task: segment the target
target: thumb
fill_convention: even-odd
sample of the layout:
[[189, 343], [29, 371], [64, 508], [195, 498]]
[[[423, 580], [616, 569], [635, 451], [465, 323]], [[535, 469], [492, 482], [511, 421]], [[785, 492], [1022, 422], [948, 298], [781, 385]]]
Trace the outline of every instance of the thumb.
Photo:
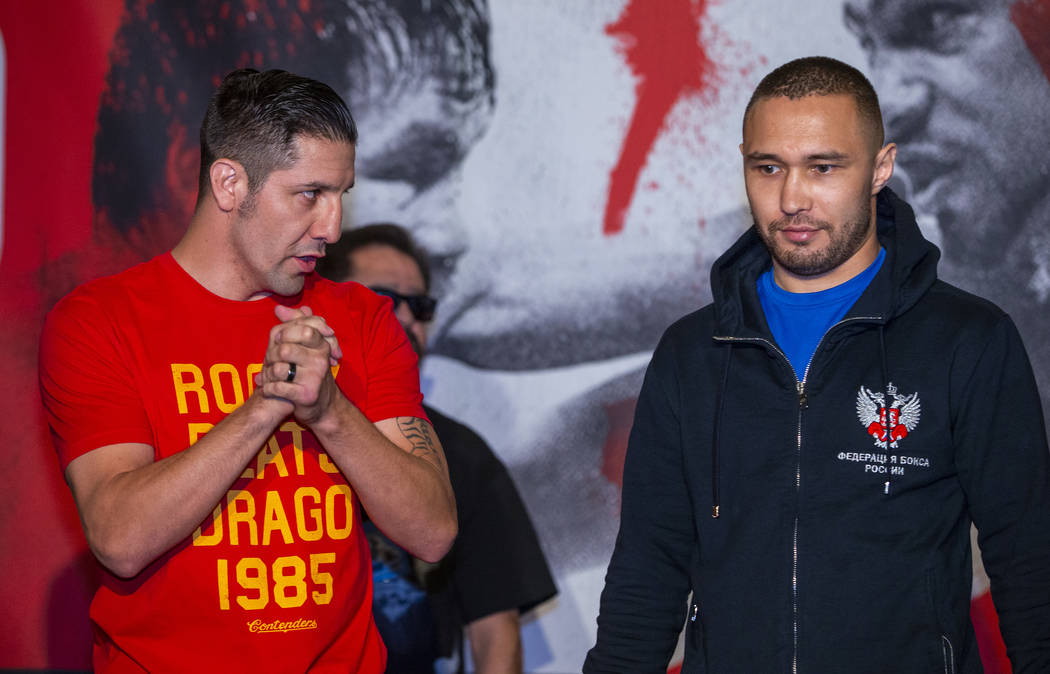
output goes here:
[[280, 321], [285, 322], [299, 318], [312, 315], [311, 309], [305, 306], [295, 308], [277, 304], [274, 309], [275, 314]]

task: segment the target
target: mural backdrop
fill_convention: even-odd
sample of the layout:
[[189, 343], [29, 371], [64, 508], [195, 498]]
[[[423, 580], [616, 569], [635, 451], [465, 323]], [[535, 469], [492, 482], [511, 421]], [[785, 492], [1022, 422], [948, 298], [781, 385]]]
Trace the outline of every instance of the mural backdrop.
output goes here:
[[[663, 328], [708, 300], [708, 266], [751, 221], [743, 191], [738, 148], [742, 110], [753, 87], [766, 72], [790, 58], [820, 53], [852, 62], [870, 76], [882, 99], [889, 139], [900, 144], [895, 188], [914, 203], [926, 235], [943, 247], [942, 277], [1001, 303], [1019, 324], [1044, 391], [1050, 392], [1050, 68], [1050, 1], [825, 0], [803, 4], [741, 0], [220, 0], [195, 2], [54, 0], [45, 13], [29, 3], [0, 4], [3, 138], [0, 231], [0, 338], [4, 463], [0, 492], [0, 667], [87, 668], [89, 661], [87, 606], [97, 572], [47, 438], [35, 382], [37, 338], [45, 310], [76, 284], [164, 252], [179, 238], [192, 208], [197, 180], [197, 130], [209, 93], [225, 72], [237, 67], [280, 67], [323, 79], [345, 95], [360, 126], [357, 184], [347, 199], [345, 227], [385, 219], [409, 226], [433, 256], [439, 311], [423, 373], [423, 389], [433, 405], [477, 428], [509, 466], [531, 513], [560, 586], [561, 597], [538, 610], [525, 627], [527, 671], [577, 672], [594, 637], [599, 592], [616, 532], [624, 450], [643, 370]], [[995, 634], [986, 581], [977, 576], [974, 619], [980, 633]], [[983, 641], [985, 660], [998, 671], [994, 638]]]

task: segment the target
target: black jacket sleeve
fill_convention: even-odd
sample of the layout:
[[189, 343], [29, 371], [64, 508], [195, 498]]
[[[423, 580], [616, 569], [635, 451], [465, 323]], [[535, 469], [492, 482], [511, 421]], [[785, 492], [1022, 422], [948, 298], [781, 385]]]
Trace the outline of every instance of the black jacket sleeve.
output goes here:
[[1050, 464], [1040, 398], [1023, 344], [1012, 321], [1005, 315], [992, 327], [990, 337], [973, 354], [956, 354], [960, 365], [953, 376], [953, 428], [958, 472], [978, 534], [983, 560], [991, 581], [992, 597], [1000, 619], [1000, 627], [1015, 674], [1050, 673]]
[[683, 625], [689, 587], [689, 561], [694, 545], [693, 512], [684, 474], [679, 418], [680, 406], [673, 349], [666, 335], [655, 353], [645, 377], [626, 454], [620, 528], [601, 597], [596, 646], [589, 652], [583, 670], [587, 674], [613, 672], [664, 673]]

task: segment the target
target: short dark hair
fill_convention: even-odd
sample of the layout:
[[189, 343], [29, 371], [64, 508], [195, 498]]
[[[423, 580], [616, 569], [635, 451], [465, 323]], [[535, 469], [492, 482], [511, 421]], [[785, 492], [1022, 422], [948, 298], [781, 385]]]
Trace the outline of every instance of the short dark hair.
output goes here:
[[815, 95], [822, 96], [844, 94], [852, 97], [862, 118], [872, 127], [876, 150], [884, 144], [884, 134], [882, 116], [877, 94], [868, 79], [857, 69], [845, 63], [829, 57], [813, 56], [796, 59], [780, 66], [765, 76], [757, 86], [746, 107], [744, 117], [745, 126], [755, 104], [762, 100], [778, 97], [787, 97], [793, 100]]
[[344, 233], [336, 243], [326, 246], [326, 254], [319, 262], [317, 270], [322, 276], [331, 280], [341, 282], [350, 278], [354, 274], [350, 258], [353, 252], [371, 245], [381, 245], [388, 246], [412, 258], [420, 270], [424, 283], [424, 290], [428, 292], [430, 288], [430, 272], [428, 256], [424, 250], [417, 245], [409, 232], [402, 227], [392, 223], [376, 223], [350, 229]]
[[277, 69], [261, 72], [246, 67], [229, 73], [211, 97], [200, 131], [201, 158], [198, 191], [198, 205], [209, 191], [211, 166], [217, 159], [225, 157], [241, 163], [247, 174], [249, 190], [254, 195], [273, 170], [288, 167], [296, 161], [296, 142], [301, 136], [355, 144], [358, 136], [356, 125], [346, 104], [332, 88], [322, 82]]

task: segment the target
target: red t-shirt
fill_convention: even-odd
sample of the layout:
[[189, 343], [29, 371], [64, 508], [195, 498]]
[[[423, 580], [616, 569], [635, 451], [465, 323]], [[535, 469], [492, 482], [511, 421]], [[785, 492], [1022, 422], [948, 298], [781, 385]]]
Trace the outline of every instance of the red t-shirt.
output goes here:
[[[386, 654], [372, 619], [371, 565], [356, 495], [311, 433], [288, 417], [197, 531], [130, 581], [107, 574], [90, 607], [95, 631], [95, 671], [171, 671], [383, 672]], [[334, 374], [343, 393], [372, 421], [399, 416], [426, 418], [421, 406], [416, 357], [387, 300], [356, 284], [335, 284], [311, 274], [300, 296], [244, 302], [225, 300], [202, 288], [167, 254], [115, 276], [87, 283], [62, 300], [48, 316], [41, 343], [41, 391], [63, 471], [74, 458], [99, 447], [119, 443], [149, 443], [158, 461], [186, 448], [250, 396], [266, 347], [277, 301], [293, 306], [308, 305], [334, 328], [344, 355]]]

